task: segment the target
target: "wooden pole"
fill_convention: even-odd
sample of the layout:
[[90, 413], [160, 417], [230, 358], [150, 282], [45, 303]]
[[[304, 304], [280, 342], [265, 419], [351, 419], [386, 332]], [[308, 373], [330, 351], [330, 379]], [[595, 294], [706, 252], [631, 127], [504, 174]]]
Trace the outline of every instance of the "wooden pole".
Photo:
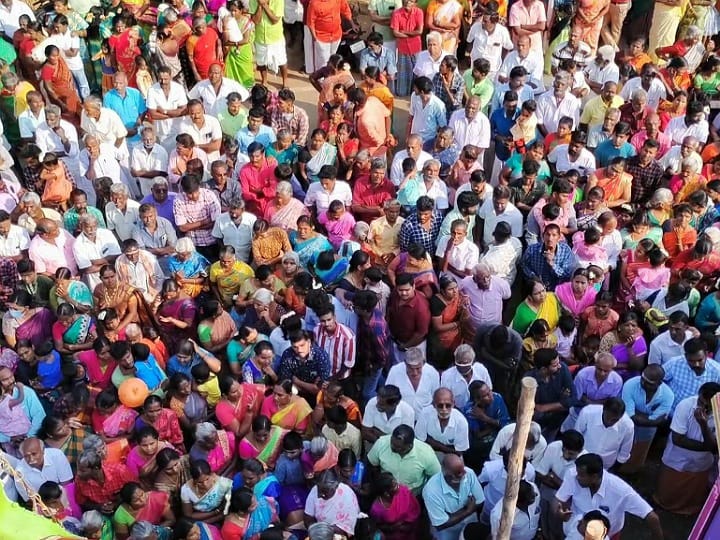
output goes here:
[[509, 540], [516, 509], [519, 487], [522, 476], [524, 455], [535, 406], [535, 396], [538, 382], [532, 377], [524, 377], [521, 382], [521, 393], [518, 405], [516, 426], [509, 457], [507, 471], [507, 479], [500, 523], [497, 538], [499, 540]]

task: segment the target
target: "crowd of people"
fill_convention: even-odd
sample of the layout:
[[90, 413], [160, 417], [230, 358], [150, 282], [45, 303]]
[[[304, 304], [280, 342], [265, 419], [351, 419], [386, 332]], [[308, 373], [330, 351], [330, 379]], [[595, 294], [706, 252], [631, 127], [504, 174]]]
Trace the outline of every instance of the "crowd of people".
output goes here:
[[[55, 0], [48, 5], [0, 0], [0, 311], [0, 475], [6, 496], [83, 537], [104, 540], [329, 540], [339, 537], [378, 540], [497, 538], [522, 377], [536, 379], [537, 391], [510, 539], [620, 539], [627, 513], [640, 518], [656, 540], [664, 536], [658, 510], [690, 517], [700, 512], [716, 474], [717, 443], [712, 404], [720, 387], [720, 202], [720, 101], [719, 10], [707, 0], [605, 0], [544, 3], [539, 0], [370, 0], [367, 25], [347, 0], [120, 1]], [[288, 74], [288, 57], [303, 56], [300, 72], [319, 95], [309, 111], [299, 105]], [[649, 455], [661, 455], [659, 473], [647, 501], [634, 487]], [[399, 121], [396, 99], [408, 104], [408, 122]]]

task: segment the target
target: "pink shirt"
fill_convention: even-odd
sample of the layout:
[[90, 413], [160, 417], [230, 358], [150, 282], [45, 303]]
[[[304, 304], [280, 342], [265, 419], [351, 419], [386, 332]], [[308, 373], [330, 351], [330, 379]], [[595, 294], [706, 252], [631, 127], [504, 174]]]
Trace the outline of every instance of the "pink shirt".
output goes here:
[[[669, 137], [662, 132], [658, 132], [658, 134], [655, 138], [659, 145], [658, 152], [655, 159], [658, 160], [662, 158], [670, 149], [672, 145]], [[630, 142], [636, 150], [639, 153], [644, 143], [649, 138], [645, 129], [641, 129], [631, 138]]]
[[[522, 25], [534, 25], [540, 23], [546, 23], [547, 19], [546, 14], [546, 9], [542, 1], [535, 0], [528, 9], [523, 0], [518, 0], [510, 9], [508, 23], [508, 28], [518, 27]], [[542, 31], [537, 31], [530, 35], [531, 45], [531, 50], [537, 51], [542, 53]]]
[[54, 243], [50, 243], [41, 238], [40, 235], [36, 235], [30, 243], [29, 250], [29, 258], [34, 262], [36, 271], [39, 273], [55, 274], [56, 270], [61, 267], [65, 267], [69, 268], [73, 276], [78, 276], [78, 270], [73, 251], [73, 245], [75, 240], [68, 232], [63, 229], [59, 229], [59, 235], [54, 239]]
[[339, 249], [343, 241], [349, 239], [356, 222], [353, 216], [347, 211], [337, 220], [330, 220], [326, 211], [322, 213], [318, 216], [318, 222], [325, 227], [328, 233], [328, 239], [335, 249]]

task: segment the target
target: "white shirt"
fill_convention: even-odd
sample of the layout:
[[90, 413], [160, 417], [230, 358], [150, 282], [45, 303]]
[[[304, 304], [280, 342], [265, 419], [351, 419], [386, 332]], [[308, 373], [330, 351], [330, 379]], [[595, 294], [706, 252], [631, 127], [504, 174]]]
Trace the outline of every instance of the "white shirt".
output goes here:
[[492, 380], [486, 367], [479, 362], [473, 362], [470, 381], [467, 381], [459, 372], [455, 365], [442, 372], [440, 383], [440, 387], [447, 388], [451, 390], [453, 394], [456, 408], [461, 409], [467, 404], [470, 399], [469, 388], [470, 384], [475, 381], [482, 381], [487, 384], [490, 389], [492, 389]]
[[464, 108], [452, 113], [447, 125], [454, 130], [454, 141], [460, 149], [469, 144], [474, 145], [484, 150], [490, 147], [490, 122], [486, 115], [478, 111], [472, 121], [467, 118]]
[[192, 99], [199, 99], [203, 102], [203, 106], [206, 114], [216, 115], [227, 104], [226, 99], [229, 94], [233, 92], [239, 93], [241, 97], [241, 101], [246, 101], [249, 97], [249, 93], [247, 89], [235, 80], [224, 77], [223, 76], [219, 90], [216, 94], [211, 82], [207, 79], [199, 82], [187, 93], [188, 97]]
[[663, 170], [670, 169], [671, 174], [678, 174], [681, 169], [681, 162], [685, 159], [689, 159], [693, 161], [697, 169], [698, 170], [702, 170], [703, 162], [702, 158], [697, 152], [693, 151], [687, 158], [683, 158], [681, 154], [681, 145], [671, 146], [670, 150], [658, 161]]
[[[153, 84], [148, 90], [146, 102], [148, 110], [155, 110], [159, 109], [168, 110], [174, 110], [185, 106], [188, 100], [185, 89], [178, 83], [171, 81], [167, 97], [158, 83]], [[154, 125], [158, 142], [163, 143], [167, 137], [172, 137], [174, 141], [175, 134], [180, 133], [179, 127], [182, 121], [183, 117], [174, 118], [154, 121]]]
[[[705, 451], [691, 451], [677, 446], [673, 443], [671, 434], [668, 438], [662, 458], [663, 464], [677, 471], [686, 472], [702, 472], [707, 471], [712, 467], [714, 460], [713, 453]], [[694, 416], [694, 411], [697, 406], [698, 395], [685, 398], [678, 403], [674, 411], [670, 428], [672, 432], [685, 436], [694, 441], [703, 441], [703, 436], [700, 426]], [[708, 425], [711, 433], [715, 434], [716, 429], [712, 412], [708, 417]]]
[[368, 402], [365, 409], [362, 420], [362, 426], [372, 428], [376, 428], [386, 434], [390, 434], [397, 427], [401, 425], [406, 425], [413, 428], [415, 424], [415, 412], [412, 406], [403, 400], [399, 402], [393, 415], [388, 418], [387, 413], [378, 411], [377, 406], [377, 397], [373, 397]]
[[447, 186], [445, 182], [439, 178], [434, 178], [432, 185], [428, 188], [422, 177], [423, 176], [418, 176], [419, 197], [424, 195], [429, 197], [434, 200], [436, 210], [444, 211], [449, 208], [449, 198]]
[[679, 116], [670, 120], [665, 130], [665, 134], [669, 137], [673, 144], [681, 145], [684, 138], [691, 136], [695, 137], [702, 144], [706, 144], [709, 134], [709, 126], [707, 120], [702, 120], [695, 124], [688, 126], [685, 122], [685, 116]]
[[156, 257], [150, 252], [143, 249], [141, 254], [149, 259], [152, 270], [152, 275], [149, 275], [144, 265], [140, 259], [136, 264], [132, 262], [125, 256], [121, 254], [120, 258], [124, 259], [124, 266], [127, 270], [128, 274], [128, 283], [140, 291], [145, 297], [150, 304], [154, 300], [153, 295], [148, 293], [153, 290], [151, 283], [162, 283], [165, 277], [163, 270], [162, 270]]
[[[120, 255], [121, 251], [120, 247], [113, 233], [106, 229], [98, 228], [96, 233], [96, 237], [94, 242], [89, 239], [84, 233], [79, 234], [73, 245], [73, 253], [79, 269], [84, 270], [92, 266], [92, 261], [110, 256]], [[85, 273], [85, 281], [91, 291], [101, 282], [98, 271], [91, 273]]]
[[482, 27], [482, 20], [478, 20], [471, 26], [466, 39], [467, 43], [472, 43], [471, 58], [471, 63], [478, 58], [486, 58], [490, 63], [490, 70], [494, 75], [501, 67], [503, 49], [508, 51], [514, 48], [508, 29], [504, 26], [497, 24], [491, 34], [488, 34], [486, 30]]
[[[390, 172], [390, 179], [397, 188], [404, 178], [402, 170], [402, 163], [406, 158], [410, 157], [407, 150], [402, 150], [396, 154], [393, 159]], [[430, 154], [422, 150], [421, 150], [416, 161], [416, 170], [421, 171], [425, 163], [434, 158]]]
[[588, 76], [588, 80], [602, 85], [610, 81], [617, 83], [619, 82], [619, 67], [612, 62], [601, 68], [594, 60], [586, 67], [584, 71]]
[[[656, 77], [652, 79], [652, 81], [649, 90], [645, 91], [647, 95], [647, 105], [656, 110], [661, 100], [666, 99], [667, 95], [664, 84]], [[645, 90], [642, 86], [642, 80], [640, 76], [637, 76], [627, 81], [623, 86], [619, 95], [627, 102], [629, 102], [634, 91], [641, 89]]]
[[97, 120], [89, 117], [83, 108], [81, 116], [81, 129], [87, 134], [93, 135], [97, 138], [99, 143], [106, 143], [111, 145], [115, 145], [117, 139], [125, 138], [127, 135], [127, 130], [118, 114], [115, 111], [101, 106], [99, 119]]
[[541, 53], [533, 50], [531, 50], [525, 58], [520, 58], [517, 50], [513, 50], [507, 54], [503, 61], [497, 76], [508, 77], [511, 70], [515, 67], [521, 66], [525, 68], [528, 73], [528, 82], [535, 86], [534, 93], [543, 92], [545, 88], [543, 82], [544, 60]]
[[58, 135], [49, 127], [45, 121], [43, 112], [43, 121], [37, 125], [35, 132], [36, 145], [42, 150], [40, 160], [47, 152], [62, 152], [66, 153], [68, 158], [77, 159], [79, 155], [78, 136], [76, 128], [70, 123], [65, 120], [61, 119], [59, 125], [63, 130], [70, 146], [69, 151], [66, 151]]
[[517, 264], [522, 254], [522, 246], [521, 241], [514, 237], [510, 237], [507, 241], [502, 244], [491, 243], [484, 255], [481, 256], [480, 261], [486, 264], [490, 267], [491, 273], [506, 280], [511, 285], [513, 284], [517, 274]]
[[257, 219], [255, 215], [246, 210], [242, 213], [239, 225], [234, 223], [227, 212], [220, 215], [214, 225], [212, 232], [212, 236], [222, 241], [224, 245], [231, 245], [235, 250], [237, 259], [247, 263], [250, 261], [251, 245], [253, 235], [252, 228]]
[[[533, 540], [536, 536], [540, 520], [540, 498], [537, 486], [532, 484], [536, 497], [534, 503], [529, 505], [526, 512], [516, 507], [510, 534], [510, 540]], [[495, 505], [490, 514], [490, 520], [492, 536], [493, 540], [497, 539], [502, 515], [503, 501], [499, 500]]]
[[[61, 450], [53, 448], [44, 448], [44, 461], [42, 469], [38, 469], [30, 466], [24, 459], [18, 462], [16, 470], [22, 473], [25, 480], [31, 488], [37, 491], [44, 482], [51, 481], [61, 484], [67, 483], [73, 480], [73, 474], [67, 458]], [[16, 482], [16, 488], [21, 497], [26, 501], [28, 497], [21, 483]]]
[[435, 118], [438, 111], [443, 110], [443, 117], [446, 111], [445, 103], [433, 93], [427, 103], [423, 104], [422, 98], [414, 91], [410, 98], [410, 105], [409, 114], [412, 118], [411, 133], [416, 134], [422, 134], [427, 131], [427, 126], [429, 125], [435, 128], [436, 124]]
[[569, 91], [566, 91], [564, 96], [559, 103], [554, 94], [555, 90], [551, 89], [540, 96], [537, 100], [537, 106], [536, 115], [538, 119], [538, 123], [543, 125], [549, 134], [557, 131], [559, 121], [563, 116], [567, 116], [573, 119], [573, 126], [579, 125], [579, 115], [581, 107], [581, 101]]
[[[188, 117], [183, 120], [179, 127], [180, 133], [189, 134], [193, 139], [196, 145], [203, 145], [218, 140], [222, 140], [222, 129], [220, 123], [215, 117], [205, 114], [204, 117], [204, 123], [202, 127], [196, 126]], [[219, 149], [211, 152], [206, 152], [209, 165], [220, 158]]]
[[679, 344], [671, 338], [669, 330], [661, 333], [654, 339], [650, 343], [648, 358], [648, 364], [658, 364], [663, 365], [670, 360], [679, 356], [684, 356], [684, 343], [694, 335], [690, 330], [686, 330], [684, 340]]
[[496, 214], [494, 207], [492, 198], [488, 198], [479, 208], [477, 216], [479, 218], [484, 219], [483, 241], [487, 244], [491, 243], [494, 239], [492, 234], [498, 222], [505, 222], [510, 225], [513, 237], [520, 238], [523, 233], [523, 215], [512, 203], [508, 202], [502, 214]]
[[596, 169], [596, 163], [594, 155], [590, 151], [585, 148], [581, 150], [580, 154], [575, 161], [571, 161], [568, 152], [569, 144], [563, 144], [555, 147], [550, 153], [547, 158], [550, 163], [554, 163], [558, 172], [565, 172], [571, 169], [577, 169], [581, 175], [591, 175]]
[[[483, 485], [483, 489], [485, 501], [480, 519], [484, 523], [488, 523], [492, 509], [504, 497], [507, 480], [507, 473], [502, 459], [493, 459], [486, 461], [478, 477], [479, 482]], [[535, 482], [535, 470], [532, 464], [528, 463], [525, 468], [523, 479], [531, 483]]]
[[107, 203], [105, 207], [106, 221], [108, 229], [115, 232], [120, 240], [125, 240], [132, 237], [133, 231], [137, 225], [142, 223], [139, 217], [139, 209], [140, 205], [136, 200], [128, 199], [126, 205], [126, 209], [124, 213], [119, 210], [116, 205], [112, 202]]
[[29, 249], [30, 239], [27, 230], [19, 226], [11, 224], [10, 229], [7, 236], [0, 235], [0, 256], [5, 257], [14, 257], [20, 255], [21, 252]]
[[11, 4], [8, 9], [4, 4], [0, 4], [0, 29], [11, 41], [14, 34], [19, 28], [19, 17], [22, 15], [27, 15], [32, 22], [36, 20], [34, 13], [26, 3], [19, 0], [11, 0]]
[[422, 413], [417, 417], [417, 421], [415, 427], [415, 435], [418, 440], [425, 442], [427, 441], [428, 436], [440, 443], [452, 447], [459, 452], [463, 452], [469, 449], [469, 435], [468, 422], [460, 411], [455, 408], [452, 409], [447, 424], [444, 429], [440, 425], [440, 421], [436, 410], [432, 404], [423, 409]]
[[136, 146], [132, 151], [131, 156], [131, 169], [142, 171], [167, 171], [168, 167], [168, 154], [164, 147], [159, 144], [155, 144], [149, 152], [141, 145]]
[[[114, 145], [104, 143], [100, 145], [100, 154], [93, 164], [93, 169], [96, 178], [107, 176], [115, 183], [123, 183], [124, 175], [121, 168], [114, 149]], [[89, 155], [87, 149], [83, 149], [79, 155], [80, 172], [84, 177], [89, 169]]]
[[556, 493], [556, 498], [564, 503], [572, 499], [571, 508], [572, 518], [563, 525], [564, 532], [567, 536], [572, 531], [577, 530], [577, 524], [587, 512], [601, 508], [610, 521], [610, 527], [609, 536], [613, 536], [622, 530], [624, 526], [625, 512], [644, 519], [653, 509], [632, 487], [614, 474], [604, 471], [600, 487], [593, 496], [590, 489], [581, 487], [577, 481], [577, 472], [574, 466], [565, 476], [562, 484]]
[[38, 126], [45, 122], [45, 111], [43, 106], [37, 116], [28, 108], [18, 116], [18, 122], [21, 138], [30, 138], [36, 133]]
[[315, 206], [317, 211], [317, 216], [327, 211], [332, 201], [339, 200], [344, 203], [347, 208], [352, 205], [352, 190], [347, 182], [340, 180], [336, 180], [332, 192], [327, 192], [319, 181], [311, 183], [306, 194], [304, 204], [309, 207]]
[[391, 368], [385, 383], [387, 385], [396, 385], [400, 390], [403, 401], [407, 402], [413, 409], [415, 413], [415, 417], [419, 418], [424, 408], [431, 404], [434, 392], [440, 387], [440, 379], [437, 370], [429, 364], [425, 363], [422, 368], [422, 372], [419, 384], [417, 389], [414, 388], [407, 375], [405, 363], [400, 363]]
[[634, 437], [634, 423], [625, 413], [615, 425], [605, 426], [602, 419], [604, 405], [595, 404], [585, 406], [580, 412], [574, 428], [585, 437], [585, 450], [590, 453], [595, 453], [602, 457], [605, 469], [611, 468], [616, 462], [625, 463], [629, 459]]
[[[550, 442], [547, 447], [542, 457], [535, 465], [536, 472], [546, 476], [551, 472], [562, 480], [568, 472], [574, 468], [575, 460], [566, 460], [563, 456], [563, 444], [561, 440]], [[545, 500], [552, 501], [557, 490], [553, 489], [543, 483], [540, 487], [541, 496]], [[587, 453], [584, 449], [578, 455], [578, 457]]]
[[[501, 452], [503, 449], [510, 450], [516, 425], [515, 423], [511, 423], [500, 429], [491, 449], [489, 456], [489, 460], [501, 460]], [[547, 447], [547, 442], [541, 434], [539, 442], [531, 449], [526, 448], [525, 455], [529, 462], [535, 464], [541, 459]]]
[[[71, 71], [83, 70], [83, 60], [79, 53], [80, 45], [80, 38], [71, 36], [71, 31], [69, 27], [65, 34], [56, 34], [53, 36], [56, 44], [60, 50], [63, 58]], [[74, 56], [68, 56], [65, 52], [72, 49], [75, 49], [79, 52]]]
[[428, 51], [423, 49], [417, 56], [413, 72], [416, 77], [425, 76], [432, 79], [435, 74], [439, 73], [440, 64], [442, 60], [447, 54], [445, 51], [441, 51], [441, 54], [438, 60], [433, 60]]

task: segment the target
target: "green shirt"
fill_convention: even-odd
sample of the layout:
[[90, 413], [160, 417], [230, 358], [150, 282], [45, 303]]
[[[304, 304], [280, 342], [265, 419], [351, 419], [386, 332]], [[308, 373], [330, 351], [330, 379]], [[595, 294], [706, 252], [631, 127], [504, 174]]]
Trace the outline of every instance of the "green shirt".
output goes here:
[[485, 77], [481, 82], [477, 83], [474, 80], [472, 76], [472, 67], [464, 72], [463, 76], [466, 88], [469, 94], [478, 96], [480, 98], [481, 102], [480, 110], [485, 112], [492, 99], [494, 91], [494, 86], [492, 81], [489, 77]]
[[[74, 207], [68, 210], [63, 216], [64, 228], [70, 233], [74, 235], [78, 227], [80, 216]], [[88, 205], [87, 210], [88, 214], [96, 218], [98, 222], [98, 227], [102, 228], [106, 228], [106, 224], [103, 215], [97, 208]]]
[[384, 435], [377, 440], [368, 454], [368, 461], [374, 466], [379, 466], [383, 471], [392, 472], [398, 483], [404, 484], [418, 496], [421, 492], [423, 487], [430, 478], [441, 470], [440, 464], [434, 450], [426, 443], [415, 439], [411, 451], [403, 457], [391, 450], [391, 435]]
[[[275, 24], [271, 23], [266, 13], [263, 13], [259, 21], [255, 26], [255, 43], [263, 45], [271, 45], [280, 42], [284, 40], [284, 34], [282, 18], [284, 14], [284, 0], [268, 0], [268, 6], [270, 10], [279, 19]], [[260, 7], [257, 0], [250, 0], [249, 5], [249, 11], [254, 16]]]
[[238, 114], [234, 116], [229, 113], [226, 107], [215, 115], [216, 116], [221, 126], [222, 133], [234, 138], [240, 130], [248, 125], [248, 112], [246, 108], [241, 106]]
[[[368, 6], [368, 10], [376, 13], [378, 17], [389, 18], [395, 9], [400, 9], [402, 6], [402, 0], [370, 0]], [[389, 25], [373, 23], [373, 29], [382, 35], [385, 43], [395, 41], [396, 39]]]

